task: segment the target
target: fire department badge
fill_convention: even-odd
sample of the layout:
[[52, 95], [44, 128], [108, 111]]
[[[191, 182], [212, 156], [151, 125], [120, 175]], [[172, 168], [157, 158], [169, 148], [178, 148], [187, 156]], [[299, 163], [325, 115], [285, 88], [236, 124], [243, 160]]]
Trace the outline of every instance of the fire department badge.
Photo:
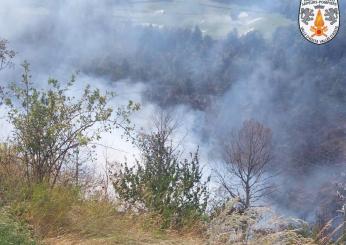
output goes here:
[[338, 0], [301, 0], [299, 19], [300, 30], [303, 36], [309, 41], [316, 44], [322, 44], [326, 43], [330, 41], [337, 35], [339, 28], [340, 22], [340, 18]]

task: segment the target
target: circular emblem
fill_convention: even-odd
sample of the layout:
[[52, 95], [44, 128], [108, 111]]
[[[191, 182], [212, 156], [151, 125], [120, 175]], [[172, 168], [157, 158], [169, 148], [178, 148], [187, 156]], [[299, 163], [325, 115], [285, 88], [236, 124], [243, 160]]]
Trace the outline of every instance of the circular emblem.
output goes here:
[[337, 35], [339, 28], [340, 22], [340, 18], [338, 0], [301, 0], [299, 16], [299, 20], [300, 30], [303, 36], [309, 41], [315, 44], [322, 44], [326, 43], [330, 41]]

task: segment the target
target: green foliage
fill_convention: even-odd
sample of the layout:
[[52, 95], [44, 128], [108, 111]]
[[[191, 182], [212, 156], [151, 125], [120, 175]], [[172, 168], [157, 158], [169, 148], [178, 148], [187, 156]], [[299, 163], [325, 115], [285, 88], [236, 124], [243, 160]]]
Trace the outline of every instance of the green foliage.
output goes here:
[[3, 245], [18, 245], [16, 244], [25, 245], [35, 245], [36, 243], [32, 238], [30, 233], [26, 226], [18, 222], [12, 217], [10, 216], [8, 211], [3, 208], [2, 208], [0, 212], [0, 244]]
[[207, 183], [209, 179], [204, 183], [202, 173], [199, 161], [199, 152], [191, 154], [191, 159], [179, 160], [179, 153], [174, 151], [174, 147], [169, 142], [168, 138], [171, 131], [166, 129], [147, 135], [142, 136], [138, 143], [141, 153], [142, 161], [137, 160], [135, 166], [131, 167], [126, 163], [122, 165], [122, 169], [115, 174], [114, 183], [114, 187], [120, 198], [131, 204], [136, 204], [143, 205], [148, 211], [158, 213], [163, 219], [163, 228], [170, 226], [177, 228], [184, 226], [186, 221], [191, 219], [195, 220], [201, 217], [206, 209], [208, 196]]
[[9, 49], [8, 46], [8, 41], [4, 39], [0, 39], [0, 70], [1, 70], [11, 65], [12, 65], [11, 59], [12, 60], [16, 54], [15, 51]]
[[86, 146], [93, 141], [99, 140], [101, 132], [108, 132], [115, 128], [122, 127], [127, 134], [131, 129], [129, 118], [131, 111], [138, 109], [138, 105], [130, 101], [127, 108], [118, 107], [116, 111], [108, 105], [114, 94], [110, 93], [103, 94], [99, 89], [92, 89], [89, 85], [85, 87], [80, 97], [70, 96], [72, 88], [76, 84], [74, 75], [69, 82], [65, 84], [53, 79], [48, 80], [47, 89], [37, 89], [31, 81], [29, 65], [26, 61], [23, 65], [24, 69], [23, 79], [20, 84], [14, 82], [7, 90], [1, 91], [2, 99], [8, 110], [9, 121], [14, 127], [12, 142], [17, 148], [18, 157], [26, 166], [26, 173], [28, 181], [40, 183], [44, 181], [52, 183], [54, 185], [64, 165], [68, 163], [75, 149]]

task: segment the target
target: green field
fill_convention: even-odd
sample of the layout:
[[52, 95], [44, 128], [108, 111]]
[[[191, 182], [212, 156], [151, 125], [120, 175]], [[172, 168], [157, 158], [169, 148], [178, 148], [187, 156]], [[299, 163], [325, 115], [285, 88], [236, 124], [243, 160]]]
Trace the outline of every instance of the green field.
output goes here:
[[280, 15], [275, 13], [269, 13], [261, 9], [250, 7], [242, 7], [237, 5], [223, 4], [207, 0], [196, 0], [182, 1], [176, 0], [174, 1], [134, 1], [126, 4], [114, 6], [114, 16], [121, 21], [130, 21], [135, 24], [140, 25], [151, 25], [157, 27], [183, 27], [192, 28], [198, 25], [203, 32], [217, 38], [225, 37], [231, 30], [236, 29], [241, 35], [252, 30], [260, 30], [268, 39], [277, 27], [290, 25], [295, 23]]

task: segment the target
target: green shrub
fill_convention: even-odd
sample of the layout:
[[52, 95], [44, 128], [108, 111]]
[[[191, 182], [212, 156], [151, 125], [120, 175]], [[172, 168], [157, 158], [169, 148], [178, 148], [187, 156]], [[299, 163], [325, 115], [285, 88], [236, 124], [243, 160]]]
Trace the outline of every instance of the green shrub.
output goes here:
[[205, 183], [203, 180], [202, 171], [199, 160], [199, 152], [192, 154], [190, 159], [180, 159], [180, 154], [172, 144], [170, 137], [173, 130], [169, 125], [169, 119], [163, 118], [158, 124], [157, 131], [147, 135], [142, 135], [138, 141], [138, 146], [141, 153], [142, 161], [136, 161], [135, 167], [129, 167], [126, 162], [121, 169], [116, 171], [113, 185], [119, 197], [127, 203], [144, 207], [147, 211], [155, 213], [161, 216], [163, 221], [162, 228], [181, 228], [195, 220], [199, 220], [204, 214], [207, 204], [208, 194], [207, 185], [209, 178]]
[[23, 224], [18, 223], [20, 222], [15, 221], [15, 219], [9, 215], [9, 212], [3, 208], [2, 210], [1, 208], [0, 219], [0, 244], [3, 245], [35, 245], [36, 243], [32, 238], [30, 233], [26, 226]]

